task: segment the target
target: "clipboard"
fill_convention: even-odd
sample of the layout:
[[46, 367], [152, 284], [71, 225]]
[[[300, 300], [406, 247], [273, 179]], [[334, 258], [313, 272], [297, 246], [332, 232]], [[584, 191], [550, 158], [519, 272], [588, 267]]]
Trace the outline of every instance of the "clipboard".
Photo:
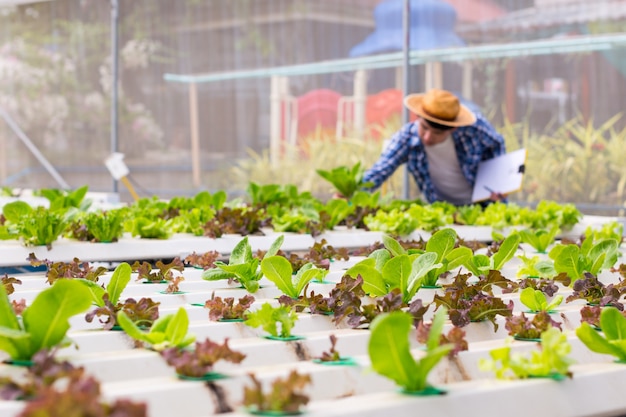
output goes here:
[[472, 195], [472, 202], [478, 202], [486, 200], [490, 198], [492, 192], [507, 194], [521, 190], [527, 153], [525, 149], [520, 149], [479, 163], [476, 179]]

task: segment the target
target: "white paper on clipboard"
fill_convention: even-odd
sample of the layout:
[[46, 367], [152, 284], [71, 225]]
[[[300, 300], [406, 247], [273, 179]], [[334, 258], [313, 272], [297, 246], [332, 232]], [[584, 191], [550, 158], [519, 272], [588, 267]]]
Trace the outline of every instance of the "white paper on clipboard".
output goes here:
[[477, 174], [472, 196], [472, 202], [477, 202], [489, 199], [492, 191], [498, 193], [507, 194], [518, 191], [522, 188], [522, 181], [525, 168], [526, 153], [526, 149], [520, 149], [479, 163]]

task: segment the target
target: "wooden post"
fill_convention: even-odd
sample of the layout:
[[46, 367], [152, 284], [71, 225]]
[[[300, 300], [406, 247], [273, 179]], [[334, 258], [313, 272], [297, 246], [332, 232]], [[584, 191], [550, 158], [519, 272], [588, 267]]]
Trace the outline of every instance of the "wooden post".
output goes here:
[[366, 124], [366, 110], [367, 88], [366, 74], [364, 70], [356, 70], [354, 77], [354, 126], [355, 130], [358, 135], [363, 135]]
[[509, 123], [514, 123], [516, 119], [516, 106], [517, 92], [516, 85], [515, 60], [509, 60], [506, 65], [505, 74], [505, 94], [506, 116]]

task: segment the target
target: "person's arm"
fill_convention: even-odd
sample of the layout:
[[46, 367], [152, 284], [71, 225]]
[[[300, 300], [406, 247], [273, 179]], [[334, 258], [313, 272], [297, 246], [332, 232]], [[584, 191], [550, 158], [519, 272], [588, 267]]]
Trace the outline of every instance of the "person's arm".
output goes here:
[[481, 114], [477, 123], [477, 128], [479, 133], [482, 137], [481, 142], [484, 148], [483, 151], [482, 160], [487, 160], [506, 153], [506, 148], [504, 138]]
[[408, 123], [392, 136], [388, 144], [383, 151], [379, 159], [370, 169], [365, 172], [363, 180], [374, 184], [370, 189], [375, 189], [381, 186], [395, 171], [399, 166], [407, 161], [410, 147], [410, 142], [411, 134], [410, 130], [413, 123]]

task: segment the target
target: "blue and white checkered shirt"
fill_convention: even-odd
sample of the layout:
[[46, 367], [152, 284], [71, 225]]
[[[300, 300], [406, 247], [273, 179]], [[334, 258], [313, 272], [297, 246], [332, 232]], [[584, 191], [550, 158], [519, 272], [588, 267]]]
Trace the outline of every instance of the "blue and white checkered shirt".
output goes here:
[[[370, 181], [374, 183], [373, 189], [379, 187], [386, 179], [390, 177], [401, 164], [406, 163], [408, 170], [413, 176], [420, 190], [429, 203], [442, 199], [437, 193], [430, 176], [428, 166], [428, 162], [424, 147], [418, 133], [418, 126], [419, 120], [405, 124], [393, 137], [377, 162], [364, 174], [364, 181]], [[473, 125], [457, 128], [452, 134], [459, 163], [464, 176], [472, 187], [474, 185], [479, 162], [501, 155], [506, 153], [504, 139], [483, 116], [477, 113], [477, 120]]]

